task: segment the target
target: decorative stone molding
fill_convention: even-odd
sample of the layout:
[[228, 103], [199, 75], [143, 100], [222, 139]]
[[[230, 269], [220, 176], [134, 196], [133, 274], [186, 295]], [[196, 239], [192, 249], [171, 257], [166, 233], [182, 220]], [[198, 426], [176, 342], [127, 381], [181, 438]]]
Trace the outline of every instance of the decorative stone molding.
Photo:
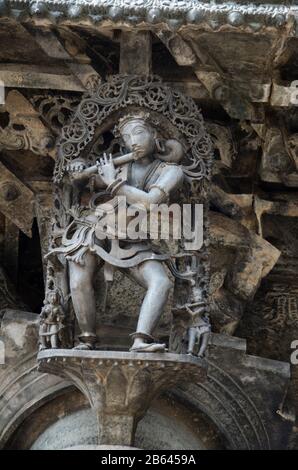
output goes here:
[[129, 0], [100, 0], [95, 3], [88, 0], [78, 1], [69, 3], [65, 0], [55, 1], [51, 0], [41, 1], [19, 0], [15, 1], [1, 0], [0, 7], [0, 15], [24, 20], [34, 17], [37, 21], [46, 20], [51, 23], [62, 23], [67, 21], [89, 23], [97, 25], [104, 23], [124, 24], [134, 26], [141, 24], [152, 25], [166, 23], [168, 28], [177, 30], [186, 24], [195, 26], [199, 25], [212, 30], [216, 30], [223, 27], [246, 29], [257, 32], [263, 28], [277, 29], [287, 25], [294, 28], [296, 7], [279, 4], [257, 4], [233, 2], [211, 4], [206, 2], [169, 0], [156, 0], [136, 1], [133, 6]]
[[[208, 379], [203, 383], [195, 381], [170, 388], [170, 396], [188, 407], [201, 410], [220, 430], [229, 448], [239, 449], [250, 448], [284, 448], [289, 432], [290, 424], [279, 417], [277, 412], [282, 402], [289, 382], [289, 364], [247, 355], [245, 340], [225, 335], [213, 335], [208, 350]], [[0, 448], [6, 448], [8, 442], [17, 429], [21, 430], [22, 421], [30, 417], [35, 410], [59, 396], [65, 395], [68, 389], [72, 394], [73, 389], [70, 382], [56, 376], [38, 372], [36, 363], [38, 328], [38, 322], [35, 314], [7, 309], [1, 322], [1, 339], [5, 341], [6, 349], [6, 364], [0, 366]], [[145, 365], [139, 353], [137, 357], [144, 364], [132, 367], [135, 372]], [[184, 372], [181, 365], [179, 374]], [[118, 359], [114, 358], [111, 365]], [[55, 364], [52, 360], [48, 365]]]
[[[290, 378], [290, 368], [289, 364], [246, 354], [246, 340], [224, 335], [213, 335], [208, 351], [208, 381], [204, 383], [183, 384], [174, 389], [173, 396], [184, 403], [191, 404], [206, 413], [218, 427], [227, 440], [229, 448], [233, 449], [262, 450], [283, 448], [291, 427], [290, 423], [282, 420], [279, 416]], [[280, 440], [281, 436], [286, 439], [282, 445]]]
[[136, 423], [146, 412], [154, 398], [177, 383], [185, 381], [200, 383], [205, 381], [207, 377], [206, 361], [192, 356], [167, 353], [162, 354], [101, 351], [54, 350], [43, 350], [38, 354], [39, 371], [57, 375], [70, 381], [80, 389], [88, 399], [98, 417], [99, 439], [99, 445], [133, 445]]
[[[208, 367], [208, 379], [203, 383], [194, 381], [170, 388], [170, 395], [174, 400], [199, 410], [209, 417], [221, 432], [229, 448], [238, 449], [283, 448], [289, 434], [290, 424], [280, 418], [277, 412], [283, 400], [289, 380], [289, 364], [247, 355], [245, 340], [224, 335], [212, 335], [207, 357]], [[5, 448], [12, 435], [37, 408], [72, 389], [70, 382], [55, 376], [38, 372], [36, 360], [37, 324], [34, 314], [12, 310], [6, 313], [1, 325], [1, 334], [5, 341], [7, 356], [6, 365], [0, 367], [1, 391], [0, 410], [0, 448]], [[24, 332], [24, 345], [17, 345], [17, 331], [20, 327]], [[138, 365], [132, 369], [136, 372], [142, 366]], [[46, 365], [56, 364], [54, 360]], [[116, 361], [115, 357], [110, 366]]]
[[[11, 90], [7, 95], [5, 103], [1, 108], [1, 112], [7, 114], [7, 125], [0, 127], [0, 150], [29, 150], [35, 154], [46, 156], [51, 156], [51, 152], [54, 148], [54, 138], [50, 131], [43, 124], [38, 113], [34, 109], [30, 102], [17, 90]], [[6, 86], [8, 84], [3, 80]]]

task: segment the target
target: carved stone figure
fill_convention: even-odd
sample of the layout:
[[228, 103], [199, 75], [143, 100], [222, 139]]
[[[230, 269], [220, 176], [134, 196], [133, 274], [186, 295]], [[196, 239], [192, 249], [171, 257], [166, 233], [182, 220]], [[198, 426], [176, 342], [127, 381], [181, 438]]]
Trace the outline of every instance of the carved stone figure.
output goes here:
[[52, 348], [59, 348], [59, 336], [61, 331], [64, 327], [64, 323], [65, 315], [63, 309], [60, 304], [59, 293], [56, 291], [50, 292], [47, 295], [41, 312], [40, 319], [40, 327], [39, 331], [40, 341], [40, 350], [46, 349], [50, 346]]
[[[129, 209], [142, 209], [146, 218], [152, 205], [169, 204], [173, 201], [183, 202], [181, 192], [190, 192], [184, 186], [195, 180], [203, 180], [208, 177], [210, 164], [211, 146], [202, 124], [200, 114], [192, 103], [177, 97], [177, 112], [167, 89], [159, 82], [151, 83], [152, 77], [144, 81], [139, 77], [118, 77], [110, 84], [112, 93], [121, 86], [118, 102], [119, 107], [131, 87], [133, 91], [132, 96], [143, 104], [123, 114], [115, 121], [114, 138], [105, 152], [98, 150], [105, 139], [98, 132], [87, 152], [81, 152], [93, 138], [87, 134], [96, 132], [95, 124], [100, 122], [99, 116], [108, 114], [105, 108], [99, 113], [99, 103], [115, 107], [117, 101], [110, 98], [104, 85], [102, 89], [107, 98], [98, 100], [99, 90], [94, 97], [83, 100], [71, 124], [65, 127], [60, 145], [60, 154], [63, 158], [58, 159], [55, 171], [56, 182], [62, 184], [62, 195], [58, 201], [60, 214], [54, 225], [52, 248], [47, 256], [51, 272], [46, 281], [51, 290], [57, 283], [59, 270], [64, 272], [64, 281], [68, 284], [74, 312], [79, 328], [79, 342], [75, 349], [95, 349], [97, 340], [96, 333], [96, 293], [94, 289], [94, 281], [97, 270], [103, 265], [106, 282], [113, 279], [113, 269], [119, 269], [147, 290], [140, 309], [136, 331], [132, 334], [133, 344], [130, 351], [141, 352], [165, 352], [166, 344], [155, 341], [153, 334], [163, 312], [173, 282], [169, 276], [168, 268], [176, 278], [192, 286], [190, 297], [186, 299], [188, 304], [199, 302], [207, 306], [206, 272], [199, 276], [194, 266], [206, 265], [205, 246], [201, 250], [205, 257], [203, 262], [194, 250], [187, 252], [181, 239], [176, 248], [176, 256], [172, 253], [167, 244], [159, 240], [155, 242], [140, 232], [137, 238], [125, 232], [121, 237], [121, 218], [117, 219], [117, 226], [113, 225], [113, 217], [120, 214], [123, 201], [126, 209], [124, 224], [129, 222]], [[164, 110], [166, 105], [172, 110], [174, 127], [169, 124], [170, 112], [165, 118], [150, 110], [151, 105], [155, 111], [158, 105]], [[179, 270], [176, 261], [177, 257], [184, 260], [183, 271]], [[188, 144], [178, 139], [184, 133], [189, 139]], [[181, 109], [185, 105], [185, 115], [178, 114]], [[144, 110], [147, 96], [141, 96], [148, 91], [148, 103]], [[120, 152], [112, 152], [117, 143]], [[168, 123], [165, 133], [163, 121]], [[179, 124], [179, 132], [174, 126]], [[61, 207], [65, 213], [61, 217]], [[192, 157], [186, 153], [192, 152]]]
[[209, 318], [206, 312], [205, 306], [198, 303], [191, 306], [195, 309], [191, 310], [187, 305], [186, 307], [192, 318], [192, 321], [188, 331], [188, 344], [187, 353], [191, 355], [195, 354], [195, 346], [198, 345], [198, 357], [204, 357], [206, 349], [208, 345], [211, 329]]
[[[99, 221], [101, 216], [99, 206], [76, 218], [66, 230], [61, 247], [56, 249], [52, 253], [62, 253], [68, 258], [71, 295], [77, 320], [81, 331], [79, 349], [92, 349], [96, 340], [96, 329], [95, 320], [96, 316], [95, 297], [93, 281], [99, 258], [112, 266], [128, 270], [130, 275], [147, 290], [141, 307], [137, 330], [133, 335], [134, 341], [131, 351], [164, 351], [165, 345], [154, 342], [152, 334], [161, 315], [171, 287], [171, 282], [162, 263], [169, 255], [155, 253], [147, 242], [123, 241], [125, 248], [120, 248], [118, 240], [114, 240], [110, 251], [106, 251], [109, 240], [101, 240]], [[75, 161], [70, 165], [68, 171], [73, 184], [86, 185], [92, 177], [94, 190], [100, 190], [103, 186], [111, 196], [117, 195], [125, 196], [128, 205], [141, 203], [149, 210], [151, 204], [159, 204], [168, 201], [171, 194], [182, 184], [184, 176], [182, 169], [167, 156], [167, 163], [153, 156], [156, 149], [155, 133], [148, 121], [148, 116], [142, 114], [138, 115], [127, 115], [119, 122], [119, 131], [127, 150], [131, 156], [131, 161], [121, 166], [120, 173], [116, 170], [112, 156], [104, 156], [94, 170], [93, 176], [83, 160]]]

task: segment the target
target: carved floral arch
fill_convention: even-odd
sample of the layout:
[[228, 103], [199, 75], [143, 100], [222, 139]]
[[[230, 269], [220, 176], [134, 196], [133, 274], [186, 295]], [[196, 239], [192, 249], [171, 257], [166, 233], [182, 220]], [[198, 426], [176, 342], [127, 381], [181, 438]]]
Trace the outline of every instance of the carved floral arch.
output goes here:
[[183, 169], [186, 176], [192, 180], [209, 180], [212, 158], [212, 142], [205, 128], [201, 113], [194, 101], [190, 98], [164, 84], [160, 78], [156, 76], [143, 77], [137, 76], [116, 75], [109, 77], [107, 82], [102, 83], [92, 92], [85, 94], [71, 120], [68, 124], [63, 127], [61, 137], [58, 143], [58, 156], [54, 172], [54, 180], [57, 184], [62, 180], [67, 164], [74, 159], [79, 157], [96, 136], [96, 131], [100, 127], [115, 114], [133, 106], [148, 110], [153, 114], [162, 116], [180, 133], [185, 147], [187, 156], [184, 162]]

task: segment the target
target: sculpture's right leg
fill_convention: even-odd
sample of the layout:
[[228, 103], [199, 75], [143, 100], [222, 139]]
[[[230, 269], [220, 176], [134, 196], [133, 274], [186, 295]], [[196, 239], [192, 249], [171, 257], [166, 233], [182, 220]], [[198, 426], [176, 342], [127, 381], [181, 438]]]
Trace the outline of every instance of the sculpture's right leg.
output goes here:
[[41, 325], [40, 330], [40, 350], [47, 349], [47, 339], [45, 334], [47, 331], [47, 325]]
[[56, 325], [55, 325], [51, 327], [50, 331], [51, 335], [50, 340], [51, 344], [51, 348], [56, 349], [59, 347], [58, 342], [58, 338], [57, 329]]
[[73, 306], [80, 330], [80, 336], [79, 334], [80, 344], [76, 347], [79, 349], [93, 349], [96, 342], [96, 307], [94, 287], [93, 284], [95, 271], [97, 266], [97, 256], [87, 251], [84, 257], [84, 265], [81, 265], [72, 261], [69, 261], [69, 270], [70, 288]]
[[193, 355], [192, 354], [194, 353], [194, 349], [197, 337], [197, 333], [196, 328], [192, 327], [190, 327], [188, 333], [188, 345], [187, 354]]
[[202, 334], [201, 343], [200, 348], [198, 353], [198, 357], [204, 357], [205, 353], [206, 350], [209, 342], [210, 334], [211, 336], [210, 332], [206, 332]]

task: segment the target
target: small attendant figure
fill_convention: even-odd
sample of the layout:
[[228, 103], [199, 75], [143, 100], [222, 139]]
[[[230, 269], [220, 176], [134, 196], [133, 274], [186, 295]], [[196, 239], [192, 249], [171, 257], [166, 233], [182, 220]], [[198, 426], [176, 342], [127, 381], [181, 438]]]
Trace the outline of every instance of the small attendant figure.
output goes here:
[[211, 325], [209, 319], [209, 317], [204, 308], [198, 308], [195, 312], [190, 309], [189, 306], [186, 306], [187, 310], [192, 316], [192, 323], [188, 330], [188, 345], [187, 354], [191, 355], [195, 355], [195, 346], [198, 345], [198, 350], [197, 357], [203, 358], [208, 345], [209, 340], [211, 331]]
[[39, 330], [40, 340], [40, 350], [51, 348], [59, 348], [59, 335], [60, 331], [64, 328], [64, 323], [65, 315], [60, 303], [60, 298], [58, 290], [48, 292], [40, 316], [40, 326]]

